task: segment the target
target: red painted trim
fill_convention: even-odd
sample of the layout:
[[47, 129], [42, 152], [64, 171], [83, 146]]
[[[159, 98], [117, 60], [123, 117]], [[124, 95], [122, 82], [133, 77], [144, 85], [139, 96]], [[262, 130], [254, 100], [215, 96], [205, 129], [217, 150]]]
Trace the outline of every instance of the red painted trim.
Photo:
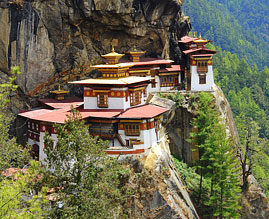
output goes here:
[[53, 134], [57, 134], [56, 128], [52, 127], [51, 132]]
[[[48, 131], [48, 129], [46, 125], [41, 125], [40, 128], [40, 132], [44, 132]], [[43, 128], [43, 127], [45, 127], [44, 131]]]
[[140, 130], [147, 130], [147, 123], [140, 123]]
[[136, 154], [140, 154], [145, 152], [145, 150], [143, 149], [137, 149], [133, 151], [120, 151], [122, 150], [114, 151], [115, 150], [111, 151], [105, 151], [107, 154], [112, 155], [121, 155]]
[[148, 122], [147, 125], [147, 129], [151, 129], [155, 127], [154, 121], [150, 122]]
[[124, 124], [120, 123], [118, 125], [118, 130], [124, 130]]

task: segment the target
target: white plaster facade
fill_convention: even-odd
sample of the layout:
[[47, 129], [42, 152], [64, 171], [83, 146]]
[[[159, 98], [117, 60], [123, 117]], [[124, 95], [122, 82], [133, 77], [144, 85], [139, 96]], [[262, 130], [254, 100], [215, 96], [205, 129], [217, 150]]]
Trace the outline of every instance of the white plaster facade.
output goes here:
[[212, 90], [214, 86], [214, 81], [213, 70], [212, 65], [208, 65], [208, 72], [206, 74], [206, 84], [200, 84], [199, 81], [199, 75], [197, 71], [197, 67], [196, 65], [192, 65], [190, 66], [191, 80], [191, 90], [194, 91], [205, 91]]
[[[148, 93], [155, 92], [163, 92], [168, 91], [174, 88], [173, 86], [169, 87], [161, 87], [160, 77], [157, 75], [156, 74], [155, 79], [156, 86], [154, 89], [151, 84], [148, 87], [147, 93], [150, 94]], [[180, 85], [181, 81], [181, 77], [179, 72], [178, 78], [178, 82]]]
[[[159, 133], [157, 132], [155, 127], [153, 127], [153, 128], [145, 130], [140, 130], [140, 136], [131, 136], [125, 135], [125, 130], [118, 130], [118, 133], [126, 144], [127, 139], [128, 140], [130, 141], [136, 139], [136, 140], [144, 142], [143, 144], [134, 144], [133, 147], [135, 149], [145, 149], [150, 148], [153, 143], [157, 141], [157, 137]], [[149, 119], [145, 120], [142, 120], [142, 123], [145, 124], [149, 122], [153, 122], [155, 120], [153, 119]]]
[[[126, 97], [108, 97], [108, 108], [102, 108], [98, 107], [97, 102], [97, 97], [85, 97], [84, 95], [84, 109], [101, 109], [99, 110], [106, 109], [121, 109], [125, 110], [132, 107], [135, 107], [130, 105], [130, 97], [129, 95], [127, 101], [126, 102]], [[141, 103], [137, 105], [134, 106], [137, 106], [143, 105], [145, 104], [145, 100], [146, 98], [143, 92], [142, 91], [141, 98]], [[115, 89], [112, 88], [111, 91], [127, 91], [128, 89], [129, 88]], [[89, 90], [88, 88], [86, 89], [85, 87], [85, 91]], [[148, 86], [149, 88], [149, 85]]]

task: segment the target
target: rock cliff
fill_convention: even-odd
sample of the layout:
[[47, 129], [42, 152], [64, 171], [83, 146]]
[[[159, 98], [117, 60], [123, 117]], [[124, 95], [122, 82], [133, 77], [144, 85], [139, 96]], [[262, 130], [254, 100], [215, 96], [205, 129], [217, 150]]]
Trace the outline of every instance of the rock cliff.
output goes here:
[[113, 39], [117, 39], [116, 50], [120, 52], [127, 51], [135, 45], [140, 49], [147, 51], [147, 56], [156, 57], [164, 57], [168, 55], [176, 61], [180, 59], [180, 51], [177, 45], [178, 39], [190, 30], [190, 24], [188, 18], [184, 16], [181, 10], [182, 2], [177, 0], [94, 0], [51, 0], [47, 1], [19, 0], [0, 0], [0, 74], [8, 74], [10, 67], [15, 64], [20, 66], [22, 74], [18, 78], [17, 82], [21, 91], [29, 97], [47, 95], [49, 90], [53, 88], [58, 83], [64, 84], [69, 80], [75, 77], [89, 76], [91, 72], [90, 65], [101, 62], [101, 55], [110, 51]]
[[[178, 92], [172, 91], [162, 92], [161, 95], [157, 93], [153, 96], [149, 97], [149, 103], [159, 105], [164, 107], [169, 104], [164, 104], [164, 99], [157, 96], [162, 96], [166, 98], [173, 99], [176, 103], [176, 107], [172, 107], [170, 103], [170, 112], [167, 118], [165, 118], [165, 124], [164, 124], [169, 141], [169, 146], [170, 150], [173, 155], [182, 159], [190, 166], [193, 166], [193, 161], [199, 158], [197, 153], [193, 151], [192, 145], [186, 140], [190, 138], [190, 134], [193, 130], [191, 125], [191, 121], [197, 114], [197, 104], [199, 92], [190, 92], [182, 91]], [[240, 202], [242, 208], [240, 212], [242, 219], [250, 219], [258, 218], [265, 219], [269, 217], [269, 203], [262, 189], [258, 184], [254, 176], [250, 175], [248, 179], [249, 186], [247, 191], [243, 192]], [[226, 126], [227, 133], [233, 140], [233, 144], [235, 148], [239, 148], [239, 140], [237, 131], [229, 103], [220, 88], [216, 87], [211, 92], [214, 97], [215, 105], [223, 122]]]
[[[192, 152], [192, 146], [188, 141], [190, 134], [193, 130], [191, 124], [192, 119], [196, 116], [197, 112], [197, 105], [198, 97], [200, 92], [194, 91], [183, 91], [185, 90], [177, 92], [173, 91], [161, 94], [165, 96], [174, 95], [180, 95], [179, 99], [175, 100], [177, 102], [177, 106], [173, 115], [174, 116], [166, 125], [167, 132], [170, 140], [170, 147], [172, 154], [183, 159], [188, 165], [192, 165], [194, 160], [198, 159], [197, 154]], [[227, 134], [234, 139], [234, 147], [238, 147], [239, 143], [238, 135], [231, 109], [229, 103], [221, 90], [216, 86], [211, 92], [214, 97], [216, 108], [219, 112], [221, 118], [226, 125]]]
[[140, 180], [136, 181], [134, 187], [138, 187], [136, 191], [136, 197], [131, 208], [130, 206], [131, 211], [130, 218], [147, 218], [170, 219], [198, 219], [199, 217], [193, 204], [186, 189], [186, 187], [178, 174], [172, 160], [168, 141], [166, 137], [162, 137], [157, 143], [153, 145], [148, 155], [139, 159], [140, 169], [136, 167], [136, 171], [140, 172], [144, 169], [145, 176], [140, 178]]

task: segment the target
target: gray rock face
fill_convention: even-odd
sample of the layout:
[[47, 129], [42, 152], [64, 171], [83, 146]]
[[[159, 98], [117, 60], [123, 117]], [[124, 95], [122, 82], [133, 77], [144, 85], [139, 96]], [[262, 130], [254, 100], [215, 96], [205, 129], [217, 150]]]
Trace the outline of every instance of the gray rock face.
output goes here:
[[241, 212], [242, 214], [241, 218], [244, 219], [250, 219], [254, 218], [265, 219], [269, 218], [269, 203], [267, 198], [263, 192], [261, 187], [258, 184], [258, 183], [254, 177], [255, 176], [250, 175], [248, 178], [249, 187], [248, 189], [243, 195], [242, 200], [241, 198], [242, 204], [242, 208]]
[[150, 152], [145, 156], [140, 159], [145, 169], [148, 170], [146, 175], [143, 180], [135, 185], [139, 187], [140, 192], [136, 192], [136, 198], [131, 209], [131, 218], [141, 218], [182, 219], [198, 219], [199, 217], [184, 184], [179, 176], [172, 160], [168, 142], [166, 137], [163, 137], [151, 147]]
[[[199, 92], [195, 91], [178, 91], [175, 93], [173, 90], [169, 92], [162, 92], [163, 95], [167, 95], [172, 94], [180, 94], [183, 98], [179, 106], [174, 110], [173, 118], [169, 119], [165, 126], [169, 137], [170, 143], [170, 149], [172, 154], [183, 159], [188, 165], [192, 166], [194, 160], [198, 159], [198, 153], [194, 153], [192, 149], [194, 149], [192, 145], [187, 141], [190, 137], [190, 133], [194, 130], [191, 124], [192, 119], [196, 116], [197, 104], [198, 99], [196, 98]], [[222, 91], [216, 86], [211, 92], [214, 96], [216, 108], [218, 110], [223, 121], [226, 125], [226, 129], [228, 136], [233, 137], [235, 147], [239, 144], [238, 134], [237, 131], [230, 106]], [[150, 103], [154, 103], [156, 101], [153, 97]]]
[[178, 39], [190, 30], [189, 20], [181, 13], [181, 2], [174, 0], [161, 1], [157, 0], [67, 0], [33, 1], [28, 0], [20, 1], [12, 1], [0, 0], [0, 71], [7, 73], [12, 65], [20, 65], [22, 74], [18, 78], [17, 82], [24, 93], [33, 96], [46, 95], [51, 88], [57, 83], [65, 83], [74, 77], [89, 76], [88, 66], [101, 62], [101, 54], [111, 51], [111, 43], [113, 39], [118, 39], [118, 45], [114, 48], [120, 52], [127, 51], [135, 45], [140, 49], [147, 51], [147, 56], [158, 57], [165, 57], [169, 52], [171, 58], [178, 60], [180, 56], [177, 44]]

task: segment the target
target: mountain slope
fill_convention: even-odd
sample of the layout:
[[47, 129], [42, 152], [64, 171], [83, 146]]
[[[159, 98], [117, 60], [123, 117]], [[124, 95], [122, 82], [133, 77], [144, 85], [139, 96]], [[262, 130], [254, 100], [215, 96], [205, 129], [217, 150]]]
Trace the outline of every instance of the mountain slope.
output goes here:
[[213, 40], [215, 45], [233, 53], [237, 53], [240, 58], [245, 58], [252, 66], [255, 62], [260, 70], [263, 66], [268, 65], [269, 55], [268, 51], [269, 47], [268, 41], [269, 39], [268, 35], [269, 27], [269, 15], [268, 0], [244, 0], [246, 1], [238, 0], [185, 0], [183, 10], [191, 18], [191, 22], [193, 27], [193, 31], [201, 32], [204, 37]]

